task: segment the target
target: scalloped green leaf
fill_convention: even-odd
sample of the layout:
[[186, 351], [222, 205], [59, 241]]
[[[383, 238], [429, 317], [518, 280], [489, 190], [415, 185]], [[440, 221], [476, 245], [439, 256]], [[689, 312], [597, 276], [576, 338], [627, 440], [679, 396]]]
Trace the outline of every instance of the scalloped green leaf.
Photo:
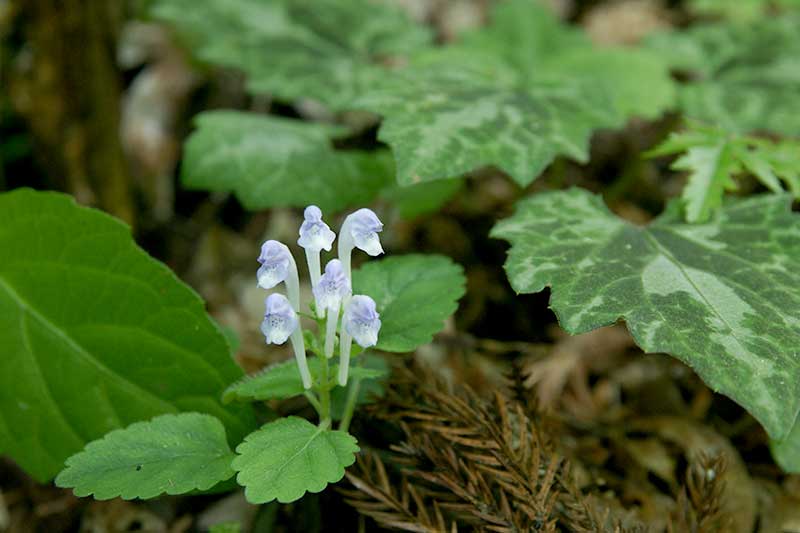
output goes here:
[[[234, 401], [264, 401], [274, 399], [283, 399], [304, 394], [304, 390], [296, 360], [292, 359], [287, 361], [270, 366], [253, 375], [246, 376], [226, 389], [223, 395], [223, 401], [227, 403]], [[387, 372], [376, 368], [351, 366], [349, 370], [349, 375], [354, 378], [365, 379], [373, 379], [385, 376]], [[309, 369], [316, 382], [320, 373], [322, 361], [319, 357], [308, 358]], [[329, 374], [331, 382], [335, 382], [338, 371], [338, 364], [332, 364]]]
[[222, 419], [233, 439], [240, 438], [255, 426], [250, 408], [224, 408], [218, 398], [228, 384], [243, 375], [233, 361], [225, 337], [207, 315], [200, 297], [163, 265], [150, 257], [134, 243], [127, 225], [99, 211], [78, 206], [71, 197], [61, 194], [20, 189], [0, 196], [0, 312], [0, 448], [37, 479], [45, 481], [61, 470], [64, 460], [107, 432], [160, 414], [187, 411], [203, 411]]
[[490, 26], [466, 34], [456, 44], [415, 56], [411, 66], [395, 73], [366, 88], [353, 105], [384, 116], [378, 137], [391, 146], [396, 159], [399, 183], [408, 184], [453, 177], [493, 164], [523, 186], [531, 183], [556, 156], [563, 155], [585, 163], [591, 134], [598, 128], [621, 126], [629, 115], [656, 116], [673, 104], [674, 88], [665, 62], [655, 54], [644, 50], [594, 48], [583, 33], [562, 23], [546, 8], [531, 0], [512, 0], [496, 5]]
[[781, 440], [790, 433], [800, 410], [800, 351], [800, 271], [800, 217], [790, 211], [790, 198], [785, 195], [766, 195], [730, 202], [707, 224], [683, 224], [679, 207], [673, 204], [663, 215], [646, 227], [635, 226], [613, 215], [598, 197], [580, 189], [539, 194], [519, 202], [514, 216], [497, 224], [491, 235], [512, 242], [505, 268], [512, 285], [518, 293], [533, 293], [551, 287], [551, 305], [563, 327], [573, 335], [624, 320], [638, 345], [648, 352], [666, 352], [689, 364], [711, 388], [731, 397], [757, 418], [773, 439]]
[[462, 267], [443, 256], [413, 254], [402, 256], [394, 256], [375, 261], [369, 261], [353, 273], [353, 293], [370, 295], [375, 301], [382, 323], [376, 348], [390, 352], [408, 352], [423, 344], [431, 341], [433, 336], [443, 329], [445, 320], [454, 313], [465, 290], [465, 280]]
[[368, 203], [388, 184], [393, 182], [393, 164], [387, 154], [356, 151], [335, 151], [330, 139], [347, 131], [334, 126], [235, 111], [212, 111], [199, 114], [195, 120], [197, 128], [187, 141], [181, 175], [183, 185], [193, 189], [233, 191], [246, 209], [255, 210], [276, 206], [304, 206], [312, 203], [324, 210], [339, 210], [347, 206]]
[[659, 51], [672, 68], [685, 74], [686, 82], [679, 87], [679, 104], [686, 116], [722, 127], [730, 132], [747, 133], [756, 130], [765, 130], [791, 136], [800, 136], [800, 26], [800, 16], [785, 14], [758, 20], [750, 24], [723, 24], [699, 26], [683, 32], [668, 33], [654, 36], [649, 40], [652, 48]]
[[196, 56], [207, 62], [241, 69], [246, 74], [248, 90], [257, 93], [270, 93], [283, 100], [313, 98], [335, 109], [346, 109], [355, 94], [387, 74], [387, 67], [410, 52], [429, 45], [432, 37], [428, 29], [411, 21], [403, 11], [387, 2], [367, 0], [216, 0], [197, 3], [192, 0], [156, 0], [152, 8], [152, 15], [175, 26], [187, 40]]
[[163, 494], [176, 495], [198, 490], [208, 490], [218, 483], [233, 477], [235, 473], [231, 466], [234, 455], [227, 442], [224, 425], [214, 416], [197, 413], [159, 415], [149, 421], [135, 423], [125, 428], [112, 431], [100, 439], [89, 443], [83, 450], [67, 459], [65, 469], [56, 477], [56, 485], [63, 488], [72, 488], [76, 496], [83, 497], [93, 495], [95, 499], [104, 500], [119, 497], [126, 499], [149, 499]]
[[270, 423], [246, 437], [244, 442], [236, 448], [237, 455], [233, 462], [233, 468], [238, 472], [237, 481], [245, 487], [245, 495], [248, 501], [257, 505], [275, 500], [283, 504], [300, 499], [306, 492], [319, 493], [330, 483], [335, 483], [342, 479], [346, 468], [355, 462], [355, 455], [359, 450], [356, 439], [347, 433], [316, 426], [304, 419], [296, 417], [287, 417]]

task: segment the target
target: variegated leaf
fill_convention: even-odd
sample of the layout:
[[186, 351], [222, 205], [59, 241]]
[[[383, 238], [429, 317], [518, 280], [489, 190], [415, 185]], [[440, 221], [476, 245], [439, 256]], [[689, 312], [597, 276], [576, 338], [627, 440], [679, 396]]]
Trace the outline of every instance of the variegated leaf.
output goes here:
[[185, 38], [199, 58], [210, 63], [237, 68], [246, 73], [248, 88], [254, 93], [270, 93], [283, 100], [313, 98], [337, 109], [344, 108], [361, 89], [386, 75], [386, 66], [405, 54], [430, 43], [430, 31], [412, 21], [399, 9], [388, 2], [373, 0], [213, 0], [202, 2], [191, 0], [155, 0], [152, 10], [154, 16], [174, 25]]
[[647, 352], [666, 352], [691, 365], [710, 387], [734, 399], [754, 415], [775, 440], [789, 436], [800, 409], [800, 270], [800, 218], [789, 210], [790, 196], [768, 195], [730, 202], [707, 224], [684, 224], [676, 203], [647, 227], [635, 226], [613, 215], [598, 197], [581, 190], [544, 193], [522, 201], [513, 217], [499, 223], [491, 234], [513, 243], [505, 269], [516, 292], [531, 293], [552, 287], [551, 305], [564, 328], [574, 335], [624, 319], [636, 342]]
[[378, 136], [393, 149], [401, 185], [456, 176], [491, 164], [510, 174], [521, 186], [532, 182], [558, 154], [586, 162], [590, 135], [597, 128], [620, 126], [629, 115], [656, 116], [673, 103], [673, 87], [665, 63], [655, 54], [639, 50], [594, 48], [584, 34], [560, 22], [547, 8], [532, 0], [512, 0], [498, 4], [488, 27], [466, 34], [457, 44], [415, 56], [411, 66], [367, 87], [353, 105], [382, 115], [385, 119]]
[[659, 51], [675, 70], [683, 73], [688, 80], [679, 90], [680, 107], [688, 117], [717, 125], [732, 132], [746, 133], [755, 130], [767, 130], [791, 136], [800, 136], [800, 16], [785, 14], [780, 16], [764, 18], [749, 24], [721, 24], [696, 27], [687, 31], [656, 35], [650, 41], [653, 48]]

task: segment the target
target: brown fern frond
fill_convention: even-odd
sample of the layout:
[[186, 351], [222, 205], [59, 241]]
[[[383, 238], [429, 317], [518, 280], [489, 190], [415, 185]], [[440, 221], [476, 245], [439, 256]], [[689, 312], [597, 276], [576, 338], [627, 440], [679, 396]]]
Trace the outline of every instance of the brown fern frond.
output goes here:
[[348, 504], [354, 507], [360, 514], [370, 517], [383, 526], [403, 531], [418, 533], [458, 533], [457, 525], [454, 521], [448, 526], [438, 502], [434, 501], [429, 505], [416, 487], [403, 475], [398, 487], [392, 483], [380, 458], [375, 454], [367, 452], [360, 456], [356, 467], [357, 473], [351, 469], [346, 472], [346, 477], [355, 490], [340, 490]]
[[[444, 527], [442, 520], [477, 531], [498, 533], [574, 531], [579, 532], [622, 531], [605, 510], [573, 488], [566, 463], [556, 451], [551, 441], [527, 415], [522, 405], [497, 393], [488, 401], [467, 389], [451, 390], [443, 383], [420, 369], [403, 368], [395, 372], [391, 386], [382, 400], [371, 412], [381, 419], [397, 423], [405, 435], [405, 442], [391, 447], [395, 454], [390, 461], [402, 481], [399, 493], [392, 493], [384, 466], [378, 467], [374, 459], [365, 458], [358, 463], [361, 471], [373, 471], [372, 475], [348, 476], [357, 491], [347, 492], [348, 500], [362, 513], [372, 517], [385, 526], [412, 531], [429, 531], [424, 527]], [[420, 529], [410, 529], [412, 520]], [[431, 509], [439, 513], [434, 521]], [[412, 502], [411, 493], [419, 497]], [[403, 501], [403, 493], [410, 495]]]
[[727, 465], [724, 454], [712, 457], [704, 455], [700, 455], [688, 466], [685, 484], [678, 496], [676, 509], [671, 515], [667, 530], [671, 533], [709, 533], [732, 531], [731, 517], [722, 510], [723, 493], [725, 489], [724, 475]]

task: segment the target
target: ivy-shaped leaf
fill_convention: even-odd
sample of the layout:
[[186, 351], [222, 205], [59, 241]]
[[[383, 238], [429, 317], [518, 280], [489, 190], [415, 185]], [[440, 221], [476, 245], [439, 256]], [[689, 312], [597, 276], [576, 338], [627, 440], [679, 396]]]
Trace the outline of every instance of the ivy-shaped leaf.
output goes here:
[[759, 420], [772, 438], [780, 440], [789, 434], [800, 410], [800, 351], [800, 271], [800, 217], [791, 213], [788, 195], [765, 195], [728, 203], [708, 224], [684, 224], [677, 204], [647, 227], [635, 226], [613, 215], [598, 197], [580, 189], [536, 195], [519, 203], [515, 215], [494, 227], [492, 235], [512, 242], [505, 270], [516, 292], [531, 293], [551, 287], [551, 304], [563, 328], [575, 335], [624, 319], [636, 342], [647, 352], [666, 352], [691, 365], [710, 387], [736, 400]]
[[716, 125], [732, 132], [747, 133], [756, 130], [767, 130], [791, 136], [800, 136], [800, 24], [800, 16], [785, 15], [766, 18], [749, 24], [722, 24], [696, 27], [684, 32], [677, 32], [653, 36], [650, 41], [652, 47], [659, 51], [675, 70], [682, 72], [688, 81], [680, 87], [679, 96], [680, 106], [688, 117]]
[[119, 497], [126, 499], [148, 499], [163, 494], [182, 494], [197, 490], [206, 490], [235, 475], [231, 465], [234, 455], [227, 442], [224, 425], [215, 417], [197, 413], [183, 413], [175, 415], [162, 415], [145, 422], [137, 422], [125, 428], [112, 431], [100, 439], [89, 443], [84, 450], [66, 460], [66, 468], [56, 477], [56, 484], [61, 487], [74, 489], [75, 495], [81, 497], [93, 495], [95, 499], [104, 500]]
[[273, 500], [283, 503], [291, 502], [301, 498], [306, 492], [319, 493], [330, 483], [338, 482], [344, 475], [345, 468], [354, 463], [355, 455], [359, 450], [356, 439], [347, 433], [316, 426], [304, 419], [296, 417], [287, 417], [270, 423], [246, 437], [245, 441], [237, 447], [233, 467], [238, 472], [237, 481], [245, 487], [245, 495], [248, 501], [255, 504], [267, 503]]
[[388, 65], [410, 52], [429, 45], [431, 37], [427, 29], [411, 21], [402, 10], [385, 2], [366, 0], [221, 0], [201, 2], [190, 0], [156, 0], [152, 9], [153, 16], [173, 24], [188, 41], [195, 54], [204, 61], [240, 69], [246, 73], [249, 91], [260, 93], [270, 93], [283, 100], [314, 98], [335, 109], [347, 108], [354, 95], [386, 74]]
[[383, 154], [375, 154], [359, 151], [334, 151], [330, 138], [346, 131], [334, 126], [235, 111], [211, 111], [202, 113], [196, 117], [197, 129], [186, 142], [181, 182], [188, 187], [207, 190], [233, 191], [246, 209], [256, 210], [276, 206], [303, 206], [314, 203], [324, 210], [338, 210], [350, 205], [369, 203], [382, 188], [393, 181], [392, 161]]
[[[228, 403], [235, 400], [244, 401], [262, 401], [274, 399], [283, 399], [301, 395], [305, 392], [300, 376], [296, 361], [292, 359], [278, 364], [272, 365], [253, 375], [245, 377], [228, 387], [223, 395], [223, 402]], [[352, 378], [365, 379], [373, 379], [382, 377], [387, 373], [380, 369], [356, 366], [350, 366], [349, 374]], [[309, 368], [315, 382], [320, 374], [322, 362], [318, 356], [308, 359]], [[338, 374], [338, 364], [333, 364], [329, 372], [331, 382], [335, 381]]]
[[586, 162], [590, 135], [596, 128], [620, 126], [629, 114], [657, 115], [673, 103], [673, 87], [665, 64], [653, 53], [623, 49], [596, 50], [583, 34], [562, 24], [548, 9], [531, 0], [512, 0], [498, 4], [493, 13], [491, 25], [463, 36], [457, 44], [416, 56], [411, 67], [393, 73], [367, 88], [354, 105], [384, 115], [378, 137], [391, 146], [397, 163], [398, 181], [403, 184], [453, 177], [489, 165], [500, 167], [521, 185], [528, 185], [558, 154]]
[[444, 256], [411, 254], [403, 256], [394, 256], [366, 263], [353, 273], [353, 294], [367, 294], [375, 300], [382, 324], [376, 349], [392, 352], [408, 352], [423, 344], [431, 341], [433, 335], [443, 329], [445, 320], [458, 308], [457, 302], [465, 292], [465, 280], [462, 268]]
[[672, 169], [690, 171], [688, 184], [684, 189], [682, 197], [686, 205], [686, 220], [690, 222], [702, 222], [708, 220], [716, 209], [722, 205], [725, 190], [735, 190], [737, 186], [733, 176], [746, 170], [774, 192], [783, 192], [780, 180], [784, 181], [796, 198], [800, 197], [800, 143], [793, 141], [775, 143], [765, 139], [732, 134], [716, 128], [697, 126], [687, 131], [673, 134], [662, 144], [649, 153], [655, 156], [687, 152], [673, 163]]
[[162, 264], [154, 260], [135, 244], [126, 225], [99, 211], [78, 206], [70, 196], [20, 189], [0, 196], [0, 318], [0, 447], [37, 479], [44, 481], [59, 472], [65, 459], [107, 432], [161, 414], [182, 411], [204, 411], [221, 419], [233, 438], [240, 438], [255, 426], [250, 409], [221, 407], [219, 396], [228, 384], [243, 375], [230, 355], [226, 339], [205, 312], [202, 300]]

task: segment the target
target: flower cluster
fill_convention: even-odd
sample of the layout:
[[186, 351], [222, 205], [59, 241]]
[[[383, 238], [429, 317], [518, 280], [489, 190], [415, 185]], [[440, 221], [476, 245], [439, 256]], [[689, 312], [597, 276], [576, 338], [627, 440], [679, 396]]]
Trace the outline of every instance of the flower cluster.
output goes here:
[[[338, 245], [338, 259], [331, 259], [321, 273], [320, 256], [322, 250], [331, 251], [336, 235], [323, 220], [321, 210], [312, 204], [304, 210], [304, 221], [300, 227], [298, 243], [305, 251], [314, 298], [314, 307], [317, 318], [326, 320], [324, 348], [324, 357], [331, 358], [334, 354], [335, 342], [338, 329], [339, 341], [339, 368], [338, 383], [343, 386], [347, 384], [352, 341], [364, 348], [376, 345], [381, 324], [374, 300], [367, 295], [352, 295], [351, 270], [351, 253], [355, 247], [374, 257], [383, 253], [378, 234], [382, 231], [383, 225], [373, 211], [363, 207], [346, 217], [340, 230]], [[283, 281], [287, 294], [273, 293], [266, 298], [266, 309], [261, 328], [268, 344], [281, 344], [291, 340], [304, 388], [311, 389], [312, 379], [306, 359], [305, 344], [298, 317], [300, 310], [299, 278], [296, 263], [288, 247], [278, 241], [268, 240], [262, 245], [257, 276], [258, 287], [271, 290]], [[343, 310], [341, 325], [338, 318]]]

